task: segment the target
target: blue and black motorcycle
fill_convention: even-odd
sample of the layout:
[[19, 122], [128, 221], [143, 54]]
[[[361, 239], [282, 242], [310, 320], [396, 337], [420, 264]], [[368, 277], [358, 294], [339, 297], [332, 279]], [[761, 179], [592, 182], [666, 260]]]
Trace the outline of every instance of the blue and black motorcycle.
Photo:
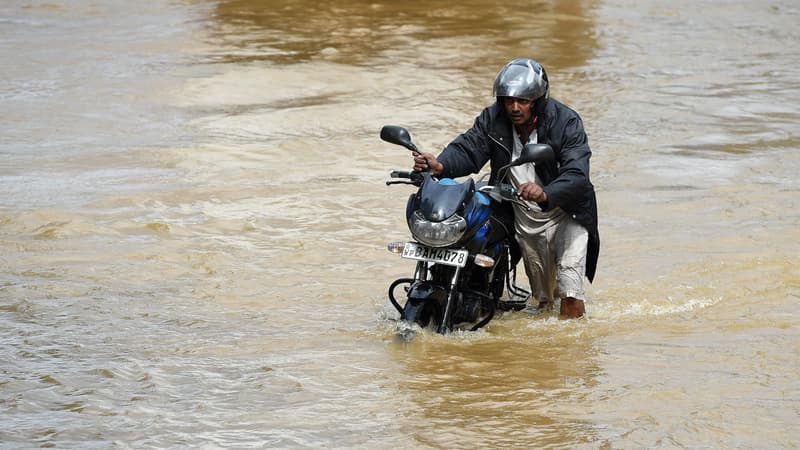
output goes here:
[[[490, 322], [497, 311], [522, 310], [530, 293], [515, 284], [519, 251], [513, 237], [513, 223], [506, 223], [494, 212], [502, 202], [520, 202], [512, 185], [503, 182], [506, 171], [511, 167], [527, 163], [542, 162], [554, 158], [552, 148], [545, 144], [529, 144], [523, 150], [520, 157], [500, 169], [497, 185], [489, 185], [481, 180], [476, 182], [469, 176], [462, 183], [449, 178], [437, 179], [428, 172], [393, 171], [387, 184], [410, 184], [418, 187], [418, 191], [410, 196], [406, 208], [406, 219], [413, 241], [388, 243], [388, 251], [417, 262], [413, 277], [396, 279], [389, 287], [389, 299], [401, 316], [401, 320], [424, 327], [433, 327], [439, 333], [445, 334], [455, 329], [477, 330]], [[407, 130], [401, 127], [388, 125], [382, 128], [380, 136], [384, 141], [402, 146], [411, 151], [418, 151]], [[508, 299], [501, 300], [505, 286], [508, 290]]]

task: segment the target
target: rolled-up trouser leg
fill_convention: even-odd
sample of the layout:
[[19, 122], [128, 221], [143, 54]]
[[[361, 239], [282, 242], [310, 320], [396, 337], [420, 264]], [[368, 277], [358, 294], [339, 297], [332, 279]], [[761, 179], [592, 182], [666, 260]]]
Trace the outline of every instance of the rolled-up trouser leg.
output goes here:
[[557, 298], [571, 297], [581, 300], [585, 298], [584, 281], [588, 235], [586, 229], [569, 217], [565, 217], [558, 223], [537, 234], [525, 235], [518, 233], [516, 237], [522, 252], [524, 265], [530, 284], [533, 297], [540, 303], [552, 303]]

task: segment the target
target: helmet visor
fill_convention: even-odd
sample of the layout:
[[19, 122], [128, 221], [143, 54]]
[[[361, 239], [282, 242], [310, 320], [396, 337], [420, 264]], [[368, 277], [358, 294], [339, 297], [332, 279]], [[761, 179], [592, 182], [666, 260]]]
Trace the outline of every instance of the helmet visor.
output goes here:
[[541, 68], [538, 64], [508, 64], [496, 78], [492, 94], [496, 97], [515, 97], [533, 101], [546, 94], [546, 83], [543, 78], [543, 72]]

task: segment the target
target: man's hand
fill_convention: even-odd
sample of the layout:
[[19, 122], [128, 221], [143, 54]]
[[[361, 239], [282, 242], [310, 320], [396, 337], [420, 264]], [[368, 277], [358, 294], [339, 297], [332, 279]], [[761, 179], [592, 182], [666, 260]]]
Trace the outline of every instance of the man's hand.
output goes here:
[[443, 171], [444, 167], [432, 153], [425, 153], [413, 152], [414, 160], [414, 165], [413, 170], [417, 172], [428, 171], [433, 175], [438, 177]]
[[538, 203], [543, 203], [547, 202], [547, 195], [540, 185], [530, 182], [521, 185], [518, 189], [517, 194], [520, 199], [531, 201]]

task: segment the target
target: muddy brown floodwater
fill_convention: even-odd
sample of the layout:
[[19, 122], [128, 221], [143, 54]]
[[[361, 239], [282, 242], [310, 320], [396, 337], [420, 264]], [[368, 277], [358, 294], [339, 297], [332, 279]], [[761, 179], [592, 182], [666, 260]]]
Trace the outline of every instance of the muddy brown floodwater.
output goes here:
[[[793, 1], [540, 1], [491, 6], [477, 1], [338, 2], [226, 0], [63, 2], [7, 0], [0, 7], [0, 281], [0, 448], [796, 448], [800, 443], [800, 180], [800, 5]], [[554, 96], [581, 112], [593, 150], [592, 177], [598, 192], [602, 246], [597, 277], [589, 289], [585, 321], [505, 314], [479, 332], [445, 336], [424, 332], [409, 344], [394, 343], [396, 313], [386, 298], [390, 281], [411, 274], [411, 264], [385, 252], [386, 242], [407, 238], [403, 210], [410, 188], [383, 184], [391, 170], [411, 168], [409, 152], [378, 140], [382, 124], [405, 125], [424, 149], [437, 153], [491, 101], [491, 83], [505, 61], [530, 56], [546, 65]]]

